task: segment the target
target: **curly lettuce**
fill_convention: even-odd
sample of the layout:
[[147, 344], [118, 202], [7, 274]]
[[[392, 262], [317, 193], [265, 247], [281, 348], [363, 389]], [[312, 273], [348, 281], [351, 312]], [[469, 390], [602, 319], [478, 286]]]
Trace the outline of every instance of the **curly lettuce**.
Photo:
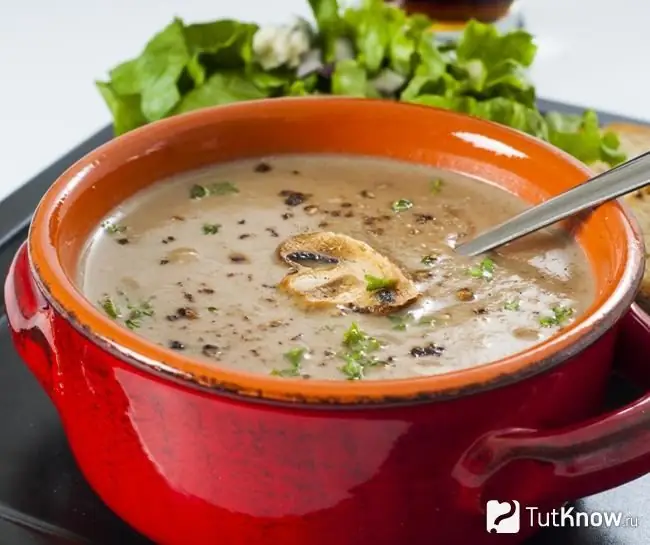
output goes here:
[[112, 114], [115, 134], [121, 134], [150, 122], [188, 111], [231, 102], [273, 97], [329, 94], [398, 100], [452, 110], [503, 124], [549, 142], [587, 164], [602, 161], [614, 166], [625, 160], [616, 134], [602, 131], [596, 113], [589, 110], [580, 115], [567, 115], [556, 112], [541, 112], [537, 109], [535, 88], [527, 77], [527, 70], [534, 61], [537, 50], [532, 35], [522, 30], [502, 34], [492, 25], [471, 21], [456, 41], [443, 43], [436, 38], [429, 19], [422, 15], [410, 15], [401, 9], [380, 0], [364, 0], [358, 7], [342, 9], [337, 0], [308, 0], [316, 24], [308, 29], [311, 48], [300, 66], [264, 70], [255, 54], [253, 39], [259, 28], [255, 24], [231, 20], [224, 20], [188, 25], [177, 18], [151, 39], [139, 56], [110, 70], [108, 81], [98, 81], [96, 85]]

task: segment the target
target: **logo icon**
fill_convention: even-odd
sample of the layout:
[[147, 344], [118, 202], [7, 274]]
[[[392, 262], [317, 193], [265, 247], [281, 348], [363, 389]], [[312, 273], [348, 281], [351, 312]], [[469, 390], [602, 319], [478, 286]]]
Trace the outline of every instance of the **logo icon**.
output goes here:
[[507, 534], [514, 534], [520, 532], [520, 505], [518, 501], [514, 500], [499, 501], [497, 500], [488, 500], [486, 508], [486, 528], [488, 533]]

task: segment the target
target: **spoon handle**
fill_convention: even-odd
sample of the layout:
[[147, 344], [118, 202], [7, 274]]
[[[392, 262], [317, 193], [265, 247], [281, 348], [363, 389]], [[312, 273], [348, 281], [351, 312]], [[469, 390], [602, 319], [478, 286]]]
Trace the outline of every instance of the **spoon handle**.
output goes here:
[[639, 156], [595, 177], [584, 183], [525, 211], [468, 242], [454, 248], [457, 253], [467, 256], [475, 256], [493, 249], [580, 212], [639, 189], [650, 183], [650, 151]]

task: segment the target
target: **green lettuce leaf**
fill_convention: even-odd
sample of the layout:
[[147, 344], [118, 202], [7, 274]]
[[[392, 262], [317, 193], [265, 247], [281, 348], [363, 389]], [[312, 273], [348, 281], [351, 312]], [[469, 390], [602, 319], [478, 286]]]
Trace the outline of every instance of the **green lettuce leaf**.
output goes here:
[[509, 99], [501, 97], [499, 97], [478, 102], [474, 115], [492, 121], [502, 124], [540, 138], [548, 140], [548, 129], [544, 119], [540, 113], [535, 109]]
[[617, 136], [610, 132], [602, 134], [598, 117], [594, 111], [588, 110], [581, 115], [569, 115], [556, 112], [550, 112], [545, 116], [549, 127], [549, 141], [554, 145], [562, 149], [587, 164], [602, 160], [613, 166], [625, 160], [625, 155], [618, 150], [619, 142]]
[[331, 62], [335, 60], [335, 46], [336, 40], [343, 34], [344, 25], [340, 15], [339, 5], [337, 0], [308, 0], [317, 26], [318, 34], [318, 41], [323, 51], [323, 57], [326, 62]]
[[284, 89], [291, 85], [295, 78], [294, 74], [289, 71], [280, 69], [272, 71], [265, 71], [260, 68], [256, 67], [248, 70], [246, 73], [247, 78], [257, 87], [262, 90], [267, 92], [272, 96], [282, 95]]
[[534, 88], [527, 78], [525, 70], [532, 63], [537, 49], [530, 34], [520, 30], [501, 35], [494, 26], [472, 21], [467, 26], [458, 42], [456, 50], [457, 62], [452, 71], [456, 77], [464, 81], [463, 93], [482, 98], [506, 98], [520, 102], [530, 107], [534, 107], [536, 98]]
[[201, 86], [189, 92], [183, 99], [178, 106], [175, 112], [177, 114], [211, 106], [220, 105], [241, 101], [265, 98], [269, 95], [258, 88], [243, 74], [231, 73], [219, 73], [212, 76]]
[[505, 60], [513, 61], [525, 67], [531, 66], [538, 48], [534, 43], [532, 35], [522, 30], [518, 30], [505, 34], [500, 34], [495, 26], [471, 20], [465, 28], [457, 44], [456, 53], [460, 63], [473, 59], [481, 60], [489, 70]]
[[364, 97], [368, 96], [368, 80], [366, 72], [356, 61], [349, 59], [340, 61], [336, 65], [332, 77], [332, 94], [337, 95], [343, 95], [357, 97]]
[[289, 96], [307, 96], [313, 94], [315, 90], [317, 83], [317, 77], [314, 73], [304, 78], [293, 82], [288, 86], [286, 93]]
[[110, 83], [114, 93], [123, 96], [140, 94], [141, 98], [141, 110], [147, 121], [154, 121], [162, 118], [172, 111], [181, 98], [178, 82], [190, 59], [190, 55], [183, 32], [183, 22], [179, 19], [175, 19], [172, 23], [152, 38], [146, 46], [143, 52], [138, 58], [119, 65], [110, 72]]
[[244, 23], [232, 20], [220, 20], [208, 23], [193, 24], [183, 29], [188, 49], [192, 55], [187, 67], [189, 73], [197, 87], [203, 84], [208, 76], [218, 70], [230, 70], [249, 66], [252, 62], [252, 38], [257, 29], [257, 25]]
[[459, 87], [455, 80], [447, 70], [449, 61], [445, 54], [440, 51], [430, 32], [426, 32], [419, 37], [417, 48], [417, 65], [414, 76], [402, 92], [400, 99], [409, 101], [421, 94], [439, 94], [447, 96], [456, 91]]
[[348, 10], [344, 16], [353, 29], [358, 56], [358, 61], [369, 73], [374, 74], [378, 72], [387, 53], [394, 29], [394, 21], [390, 18], [391, 10], [382, 0], [366, 0], [360, 10]]
[[416, 50], [416, 40], [410, 36], [407, 28], [399, 28], [393, 33], [388, 46], [388, 53], [391, 68], [402, 75], [408, 76], [412, 73], [413, 67], [413, 62]]
[[140, 106], [140, 95], [118, 95], [114, 90], [111, 84], [104, 82], [96, 82], [97, 87], [110, 110], [113, 117], [114, 134], [120, 135], [147, 123], [147, 121], [142, 112]]
[[548, 127], [543, 117], [536, 109], [527, 107], [515, 101], [499, 97], [494, 99], [482, 100], [467, 96], [444, 97], [433, 95], [422, 95], [410, 102], [456, 111], [502, 124], [548, 141]]
[[603, 132], [601, 143], [601, 161], [602, 161], [612, 166], [615, 166], [627, 160], [627, 155], [620, 150], [620, 140], [617, 134], [610, 131]]
[[337, 0], [309, 0], [318, 31], [312, 40], [320, 50], [324, 67], [317, 72], [298, 79], [296, 69], [264, 70], [254, 59], [252, 43], [258, 25], [231, 20], [223, 20], [187, 25], [177, 18], [152, 38], [139, 56], [112, 68], [108, 81], [96, 82], [97, 87], [113, 116], [115, 132], [119, 134], [153, 121], [190, 110], [237, 101], [282, 96], [304, 96], [322, 93], [360, 97], [397, 99], [457, 111], [503, 124], [548, 141], [586, 163], [602, 161], [614, 166], [625, 159], [617, 136], [610, 132], [602, 133], [596, 114], [588, 111], [578, 117], [553, 113], [544, 115], [537, 110], [535, 89], [527, 77], [526, 70], [534, 60], [537, 48], [531, 35], [521, 30], [502, 34], [492, 25], [471, 21], [457, 41], [440, 43], [431, 31], [431, 21], [423, 15], [410, 15], [401, 9], [380, 0], [363, 0], [358, 7], [341, 10]]
[[401, 95], [401, 100], [406, 101], [411, 101], [421, 95], [438, 95], [444, 98], [456, 97], [461, 98], [463, 97], [457, 93], [461, 84], [449, 74], [445, 73], [437, 77], [432, 78], [425, 76], [416, 76], [412, 79], [404, 90]]

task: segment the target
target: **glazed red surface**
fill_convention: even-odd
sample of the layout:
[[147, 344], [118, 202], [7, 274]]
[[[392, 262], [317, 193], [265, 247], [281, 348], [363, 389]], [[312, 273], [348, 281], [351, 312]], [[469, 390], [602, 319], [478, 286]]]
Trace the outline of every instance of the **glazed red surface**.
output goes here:
[[[521, 534], [492, 536], [486, 532], [483, 512], [486, 499], [519, 500], [526, 506], [552, 508], [566, 500], [609, 488], [646, 473], [650, 466], [650, 403], [648, 396], [617, 412], [597, 416], [610, 370], [615, 340], [613, 330], [571, 360], [544, 373], [498, 389], [443, 402], [357, 408], [321, 408], [239, 399], [205, 391], [156, 376], [122, 361], [74, 329], [69, 320], [50, 307], [36, 286], [24, 246], [14, 262], [5, 289], [6, 307], [17, 348], [55, 402], [79, 466], [94, 489], [115, 512], [140, 531], [161, 545], [432, 545], [482, 545], [519, 543], [532, 532], [523, 517]], [[647, 325], [628, 316], [624, 334], [647, 349]], [[626, 362], [647, 380], [650, 373], [638, 349]]]

